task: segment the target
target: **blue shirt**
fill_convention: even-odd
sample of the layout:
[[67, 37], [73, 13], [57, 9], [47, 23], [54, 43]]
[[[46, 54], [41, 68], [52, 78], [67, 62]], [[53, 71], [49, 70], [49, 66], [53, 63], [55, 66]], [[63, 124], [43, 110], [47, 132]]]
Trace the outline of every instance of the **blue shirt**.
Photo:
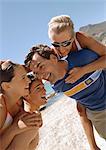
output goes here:
[[[102, 71], [98, 79], [88, 87], [75, 94], [70, 97], [74, 98], [77, 102], [78, 101], [86, 107], [92, 110], [99, 110], [97, 111], [104, 110], [106, 107], [106, 71]], [[90, 63], [94, 61], [99, 58], [99, 55], [93, 51], [89, 49], [82, 49], [82, 50], [74, 52], [69, 53], [69, 54], [66, 60], [68, 61], [68, 69], [66, 74], [63, 79], [59, 80], [54, 84], [53, 89], [57, 92], [65, 92], [71, 89], [77, 85], [82, 82], [90, 76], [93, 72], [87, 74], [82, 77], [74, 83], [73, 84], [69, 83], [65, 83], [65, 79], [67, 78], [69, 70], [70, 70], [75, 67], [81, 67]]]

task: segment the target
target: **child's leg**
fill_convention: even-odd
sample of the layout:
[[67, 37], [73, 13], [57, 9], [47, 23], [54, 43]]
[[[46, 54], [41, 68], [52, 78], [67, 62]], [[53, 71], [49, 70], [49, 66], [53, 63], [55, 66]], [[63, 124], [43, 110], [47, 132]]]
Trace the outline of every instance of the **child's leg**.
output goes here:
[[87, 118], [86, 112], [86, 108], [82, 105], [79, 103], [77, 103], [77, 110], [79, 114], [80, 118], [82, 124], [86, 135], [90, 146], [91, 150], [100, 150], [100, 147], [99, 149], [96, 143], [94, 135], [93, 128], [91, 121]]

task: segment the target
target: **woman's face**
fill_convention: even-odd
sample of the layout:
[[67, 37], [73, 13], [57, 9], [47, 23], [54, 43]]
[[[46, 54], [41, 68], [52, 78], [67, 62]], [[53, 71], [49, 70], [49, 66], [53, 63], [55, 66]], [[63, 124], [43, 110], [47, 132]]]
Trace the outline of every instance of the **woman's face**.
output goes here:
[[26, 73], [27, 73], [24, 67], [20, 65], [19, 66], [15, 68], [14, 75], [14, 76], [10, 82], [9, 83], [10, 88], [11, 86], [10, 90], [11, 90], [15, 93], [21, 97], [21, 96], [25, 96], [29, 95], [29, 83], [31, 82], [29, 78], [27, 77]]
[[59, 55], [63, 57], [67, 55], [68, 55], [68, 54], [70, 51], [72, 47], [72, 44], [74, 40], [72, 35], [71, 34], [69, 29], [66, 29], [66, 30], [58, 34], [57, 35], [54, 31], [50, 31], [49, 35], [50, 41], [51, 39], [51, 44], [52, 44]]
[[45, 91], [44, 86], [42, 82], [43, 81], [37, 80], [33, 81], [33, 83], [31, 84], [30, 93], [30, 100], [32, 104], [34, 104], [38, 109], [41, 105], [45, 105], [43, 104], [47, 103], [46, 94], [46, 89]]

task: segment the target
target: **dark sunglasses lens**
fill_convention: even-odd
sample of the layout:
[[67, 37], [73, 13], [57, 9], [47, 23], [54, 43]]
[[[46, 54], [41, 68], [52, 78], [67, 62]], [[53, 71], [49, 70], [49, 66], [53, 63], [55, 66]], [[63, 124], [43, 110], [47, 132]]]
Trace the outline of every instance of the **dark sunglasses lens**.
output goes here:
[[58, 44], [53, 43], [51, 44], [55, 47], [60, 47]]
[[64, 43], [63, 46], [64, 47], [66, 47], [70, 45], [72, 43], [70, 42], [66, 42], [68, 43]]

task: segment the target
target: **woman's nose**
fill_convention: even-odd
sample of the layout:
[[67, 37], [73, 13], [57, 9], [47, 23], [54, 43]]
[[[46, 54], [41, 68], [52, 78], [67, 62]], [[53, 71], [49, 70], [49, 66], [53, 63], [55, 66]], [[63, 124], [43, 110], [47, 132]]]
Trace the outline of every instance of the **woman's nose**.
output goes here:
[[64, 53], [65, 49], [64, 47], [60, 46], [59, 51], [61, 52], [59, 53]]
[[61, 45], [58, 49], [59, 55], [62, 55], [65, 51], [65, 50]]

